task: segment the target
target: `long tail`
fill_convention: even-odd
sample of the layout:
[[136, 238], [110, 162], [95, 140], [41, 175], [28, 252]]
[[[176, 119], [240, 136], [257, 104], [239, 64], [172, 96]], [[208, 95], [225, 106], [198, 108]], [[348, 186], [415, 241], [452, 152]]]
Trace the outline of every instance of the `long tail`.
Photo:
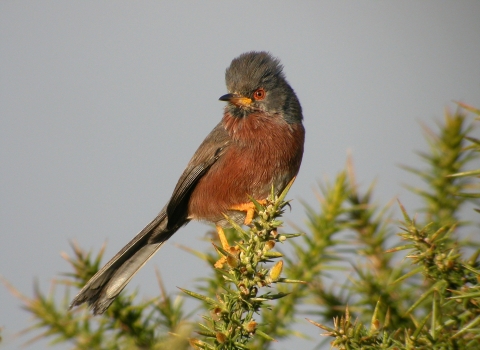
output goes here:
[[86, 301], [92, 309], [95, 315], [104, 313], [118, 295], [125, 287], [132, 278], [145, 264], [175, 232], [178, 228], [178, 226], [173, 229], [167, 229], [167, 217], [165, 207], [154, 220], [149, 224], [123, 248], [101, 269], [92, 277], [73, 300], [69, 308], [82, 304]]

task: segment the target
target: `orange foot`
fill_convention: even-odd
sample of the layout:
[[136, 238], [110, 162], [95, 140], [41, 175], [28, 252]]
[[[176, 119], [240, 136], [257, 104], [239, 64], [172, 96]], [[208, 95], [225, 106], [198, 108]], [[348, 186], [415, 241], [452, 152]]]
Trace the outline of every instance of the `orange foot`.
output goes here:
[[[255, 209], [256, 208], [254, 203], [252, 202], [246, 202], [248, 203], [244, 203], [236, 205], [235, 205], [230, 208], [231, 210], [242, 211], [246, 212], [246, 216], [244, 222], [245, 225], [249, 225], [252, 221]], [[262, 200], [257, 200], [258, 204], [264, 205], [266, 204], [266, 200], [264, 199]]]
[[[250, 224], [253, 218], [255, 209], [255, 205], [252, 201], [247, 203], [244, 203], [233, 206], [230, 208], [231, 210], [242, 211], [246, 212], [246, 216], [244, 222], [245, 226], [246, 225]], [[223, 230], [221, 226], [216, 226], [217, 232], [223, 249], [233, 254], [234, 254], [238, 251], [238, 247], [232, 247], [230, 246]], [[215, 268], [222, 268], [227, 261], [227, 256], [222, 256], [214, 265]], [[258, 204], [264, 205], [266, 204], [266, 200], [257, 200]]]
[[228, 242], [222, 227], [220, 226], [216, 226], [217, 231], [219, 238], [219, 239], [224, 250], [228, 250], [230, 247], [229, 243]]
[[[237, 255], [238, 254], [240, 250], [238, 246], [232, 247], [229, 244], [226, 238], [225, 234], [221, 226], [216, 226], [217, 232], [219, 236], [220, 241], [224, 250], [228, 252], [233, 255]], [[228, 260], [227, 256], [224, 256], [223, 253], [219, 252], [222, 255], [220, 259], [215, 262], [214, 267], [220, 269], [229, 261]]]

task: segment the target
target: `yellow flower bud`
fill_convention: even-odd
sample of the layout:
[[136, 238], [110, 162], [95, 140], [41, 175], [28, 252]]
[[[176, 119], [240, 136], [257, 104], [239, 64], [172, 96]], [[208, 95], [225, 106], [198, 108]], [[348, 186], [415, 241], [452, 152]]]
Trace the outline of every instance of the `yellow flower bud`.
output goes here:
[[280, 260], [271, 268], [270, 272], [270, 276], [273, 282], [277, 281], [279, 278], [283, 268], [283, 262], [284, 261]]

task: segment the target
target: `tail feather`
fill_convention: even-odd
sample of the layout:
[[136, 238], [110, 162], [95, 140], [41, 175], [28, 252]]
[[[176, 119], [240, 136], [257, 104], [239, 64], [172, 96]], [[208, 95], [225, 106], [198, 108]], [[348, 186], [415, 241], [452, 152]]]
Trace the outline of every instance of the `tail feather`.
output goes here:
[[112, 304], [115, 299], [133, 277], [160, 248], [164, 242], [161, 243], [149, 244], [142, 247], [130, 258], [117, 269], [96, 291], [96, 292], [93, 296], [86, 300], [91, 307], [95, 315], [104, 313], [107, 308]]
[[81, 304], [87, 302], [92, 309], [94, 314], [103, 314], [105, 311], [133, 277], [145, 264], [161, 247], [165, 241], [175, 233], [176, 229], [167, 229], [167, 219], [165, 209], [158, 216], [121, 250], [101, 269], [92, 277], [73, 300], [70, 306], [70, 308]]

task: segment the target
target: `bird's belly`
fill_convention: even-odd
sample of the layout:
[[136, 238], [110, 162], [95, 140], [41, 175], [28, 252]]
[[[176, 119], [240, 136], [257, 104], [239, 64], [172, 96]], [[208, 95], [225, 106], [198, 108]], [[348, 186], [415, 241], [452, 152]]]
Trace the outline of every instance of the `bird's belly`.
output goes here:
[[[206, 173], [198, 182], [190, 197], [188, 208], [188, 219], [205, 220], [217, 223], [225, 219], [223, 214], [233, 214], [229, 209], [238, 204], [250, 202], [249, 195], [258, 200], [267, 198], [273, 185], [276, 191], [281, 191], [298, 172], [303, 152], [303, 127], [299, 130], [295, 130], [287, 137], [281, 137], [277, 139], [263, 140], [243, 145], [233, 145], [226, 152]], [[243, 215], [235, 215], [235, 220], [241, 223]], [[297, 141], [301, 146], [295, 145]]]
[[268, 164], [266, 167], [253, 161], [252, 157], [247, 157], [245, 153], [239, 155], [236, 151], [232, 151], [227, 154], [218, 162], [213, 165], [204, 176], [200, 179], [191, 195], [188, 208], [189, 218], [216, 222], [223, 219], [223, 213], [227, 213], [230, 208], [237, 204], [249, 202], [249, 195], [257, 199], [263, 199], [267, 197], [272, 183], [277, 187], [285, 176], [280, 170], [272, 164]]

